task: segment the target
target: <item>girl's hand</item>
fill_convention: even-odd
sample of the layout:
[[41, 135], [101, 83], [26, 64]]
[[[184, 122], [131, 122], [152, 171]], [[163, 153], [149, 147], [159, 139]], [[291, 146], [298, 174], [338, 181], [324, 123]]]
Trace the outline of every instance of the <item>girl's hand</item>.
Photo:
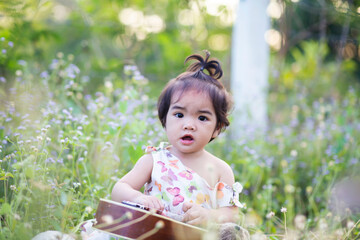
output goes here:
[[206, 209], [197, 204], [187, 202], [183, 204], [183, 208], [182, 209], [185, 213], [183, 220], [186, 223], [193, 225], [202, 225], [206, 223], [209, 220], [211, 213], [209, 209]]
[[144, 206], [145, 207], [152, 209], [154, 209], [162, 211], [164, 210], [164, 206], [162, 202], [158, 198], [154, 196], [150, 196], [142, 194], [141, 195], [133, 200], [133, 202], [138, 203]]

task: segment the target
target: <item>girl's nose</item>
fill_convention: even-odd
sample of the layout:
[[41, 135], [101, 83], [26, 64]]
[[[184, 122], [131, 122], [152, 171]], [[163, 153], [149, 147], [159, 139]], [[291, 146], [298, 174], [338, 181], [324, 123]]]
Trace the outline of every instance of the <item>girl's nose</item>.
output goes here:
[[183, 127], [185, 131], [186, 130], [190, 130], [194, 131], [196, 129], [194, 125], [195, 124], [190, 123], [186, 123], [186, 125], [185, 123]]

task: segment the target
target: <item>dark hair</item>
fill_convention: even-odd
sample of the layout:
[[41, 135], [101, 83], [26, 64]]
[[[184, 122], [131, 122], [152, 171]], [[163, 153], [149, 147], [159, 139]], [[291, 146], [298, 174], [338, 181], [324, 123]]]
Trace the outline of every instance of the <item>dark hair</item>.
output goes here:
[[[206, 57], [204, 59], [201, 55], [195, 54], [189, 56], [185, 59], [185, 63], [191, 60], [197, 60], [189, 66], [186, 71], [170, 81], [163, 90], [158, 100], [157, 106], [158, 108], [158, 116], [164, 128], [166, 125], [166, 117], [171, 103], [172, 97], [175, 93], [180, 91], [180, 95], [188, 90], [195, 89], [201, 92], [206, 92], [211, 100], [216, 114], [217, 123], [216, 124], [216, 130], [224, 130], [230, 124], [227, 117], [231, 106], [231, 97], [219, 80], [223, 74], [219, 61], [215, 59], [209, 59], [210, 53], [205, 50]], [[205, 70], [209, 73], [207, 74], [203, 71]]]

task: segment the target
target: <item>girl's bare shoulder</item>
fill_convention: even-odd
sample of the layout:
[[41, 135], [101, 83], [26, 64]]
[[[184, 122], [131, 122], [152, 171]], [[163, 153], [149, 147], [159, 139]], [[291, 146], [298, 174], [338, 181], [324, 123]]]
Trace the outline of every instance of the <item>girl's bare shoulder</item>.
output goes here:
[[217, 167], [224, 168], [230, 168], [230, 165], [229, 167], [228, 163], [216, 156], [211, 153], [207, 152], [207, 158], [211, 163]]
[[151, 153], [147, 153], [143, 155], [138, 159], [138, 160], [136, 164], [141, 164], [141, 165], [145, 164], [148, 165], [152, 165], [153, 163], [153, 157]]
[[148, 169], [152, 170], [153, 164], [153, 159], [152, 154], [147, 153], [143, 155], [137, 160], [137, 161], [132, 170], [133, 171], [142, 171], [146, 169]]
[[234, 182], [234, 176], [233, 171], [229, 164], [225, 161], [209, 153], [210, 155], [211, 162], [214, 167], [215, 170], [219, 177], [219, 180], [224, 182], [228, 184], [233, 184]]

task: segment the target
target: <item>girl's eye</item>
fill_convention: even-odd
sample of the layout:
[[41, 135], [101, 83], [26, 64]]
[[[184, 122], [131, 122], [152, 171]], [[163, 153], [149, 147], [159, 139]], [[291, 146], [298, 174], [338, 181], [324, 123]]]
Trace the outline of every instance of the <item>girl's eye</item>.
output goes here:
[[204, 116], [199, 116], [199, 118], [197, 118], [201, 121], [205, 121], [209, 119], [208, 118]]
[[177, 113], [176, 112], [175, 117], [180, 118], [182, 118], [184, 115], [181, 113]]

